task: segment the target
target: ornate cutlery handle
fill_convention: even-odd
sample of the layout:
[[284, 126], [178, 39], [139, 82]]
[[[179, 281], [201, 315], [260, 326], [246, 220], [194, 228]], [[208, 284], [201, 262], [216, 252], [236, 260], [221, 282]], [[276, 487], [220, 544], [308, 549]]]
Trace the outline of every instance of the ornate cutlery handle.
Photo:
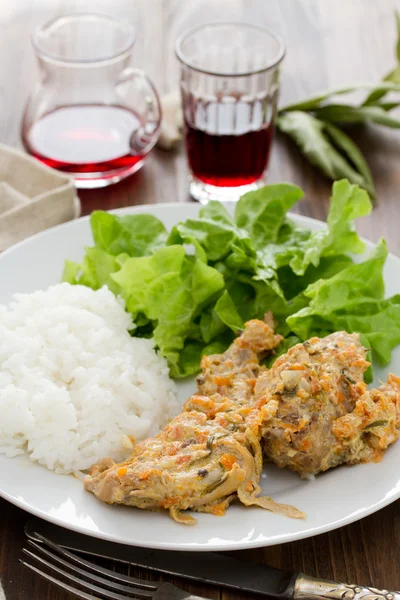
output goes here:
[[341, 583], [333, 581], [328, 581], [310, 577], [300, 573], [295, 581], [293, 600], [389, 600], [400, 600], [400, 591], [379, 590], [371, 587], [365, 587], [358, 585]]

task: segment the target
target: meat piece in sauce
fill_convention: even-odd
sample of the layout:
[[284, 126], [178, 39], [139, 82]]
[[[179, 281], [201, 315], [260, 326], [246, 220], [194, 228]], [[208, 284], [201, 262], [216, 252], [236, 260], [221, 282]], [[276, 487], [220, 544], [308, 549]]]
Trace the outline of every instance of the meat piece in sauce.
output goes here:
[[305, 477], [316, 474], [343, 463], [355, 463], [381, 460], [386, 447], [397, 439], [400, 409], [400, 378], [390, 375], [387, 383], [377, 390], [368, 391], [362, 377], [369, 364], [366, 359], [366, 349], [361, 345], [358, 334], [348, 334], [344, 332], [338, 332], [321, 339], [315, 338], [295, 346], [276, 360], [272, 368], [261, 375], [257, 382], [255, 394], [259, 401], [265, 401], [270, 413], [263, 426], [264, 450], [266, 456], [280, 467], [288, 467]]
[[275, 504], [269, 497], [260, 497], [259, 479], [262, 467], [262, 456], [260, 442], [262, 421], [266, 414], [254, 399], [254, 387], [260, 372], [259, 358], [272, 351], [282, 339], [267, 322], [254, 320], [247, 323], [243, 332], [233, 343], [224, 354], [203, 357], [201, 365], [202, 373], [198, 378], [198, 392], [187, 401], [182, 412], [155, 438], [145, 440], [135, 446], [129, 460], [115, 465], [109, 458], [94, 467], [85, 481], [85, 488], [107, 503], [117, 503], [152, 510], [168, 510], [176, 522], [193, 523], [193, 518], [181, 512], [188, 509], [222, 515], [232, 500], [238, 497], [241, 502], [247, 505], [254, 504], [298, 518], [304, 515], [291, 506]]

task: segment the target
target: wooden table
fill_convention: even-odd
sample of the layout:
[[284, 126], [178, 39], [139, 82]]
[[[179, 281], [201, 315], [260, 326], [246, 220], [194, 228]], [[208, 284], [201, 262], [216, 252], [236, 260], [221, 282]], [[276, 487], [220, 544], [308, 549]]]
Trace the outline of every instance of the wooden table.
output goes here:
[[[288, 51], [284, 66], [282, 102], [289, 102], [319, 90], [356, 81], [376, 81], [394, 65], [395, 24], [393, 10], [400, 7], [400, 0], [237, 0], [93, 0], [85, 0], [85, 10], [115, 14], [135, 23], [138, 35], [134, 63], [147, 71], [162, 93], [176, 87], [178, 70], [173, 51], [174, 42], [178, 34], [194, 24], [219, 19], [241, 19], [271, 27], [281, 33], [287, 44]], [[390, 589], [400, 589], [399, 551], [400, 547], [400, 503], [396, 502], [381, 511], [350, 526], [311, 539], [269, 548], [239, 553], [243, 558], [284, 568], [301, 570], [311, 575], [367, 584]], [[24, 102], [37, 74], [28, 38], [33, 26], [60, 14], [82, 10], [82, 3], [77, 0], [0, 0], [0, 142], [20, 147], [19, 124]], [[360, 227], [361, 233], [375, 241], [384, 234], [392, 252], [400, 254], [399, 218], [400, 214], [400, 134], [375, 127], [359, 133], [358, 139], [371, 166], [377, 186], [378, 202], [371, 217], [364, 219]], [[109, 188], [80, 194], [85, 215], [94, 209], [173, 201], [188, 202], [185, 157], [181, 149], [173, 154], [155, 150], [142, 171], [124, 182]], [[29, 515], [0, 499], [0, 575], [8, 600], [71, 600], [72, 596], [60, 592], [23, 569], [18, 562], [24, 542], [23, 526]], [[287, 140], [279, 139], [275, 142], [270, 168], [270, 181], [292, 181], [304, 188], [306, 195], [298, 207], [299, 212], [321, 219], [326, 217], [330, 184], [311, 168]], [[179, 581], [180, 587], [210, 598], [228, 600], [244, 600], [246, 596]], [[379, 481], [371, 481], [371, 485], [379, 485]]]

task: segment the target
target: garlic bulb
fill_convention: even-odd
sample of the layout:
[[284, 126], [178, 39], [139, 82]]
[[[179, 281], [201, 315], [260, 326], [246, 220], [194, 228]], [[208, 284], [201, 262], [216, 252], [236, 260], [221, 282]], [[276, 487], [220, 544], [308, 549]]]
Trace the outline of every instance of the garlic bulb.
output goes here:
[[183, 138], [183, 116], [182, 111], [181, 98], [179, 90], [176, 90], [165, 95], [161, 98], [162, 118], [160, 137], [158, 138], [157, 146], [165, 150], [170, 150], [175, 148]]

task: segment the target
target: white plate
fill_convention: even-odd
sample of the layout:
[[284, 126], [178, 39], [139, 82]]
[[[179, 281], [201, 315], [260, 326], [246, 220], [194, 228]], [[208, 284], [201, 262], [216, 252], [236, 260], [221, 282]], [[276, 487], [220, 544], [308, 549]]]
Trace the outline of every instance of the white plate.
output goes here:
[[[230, 550], [266, 546], [308, 537], [348, 524], [376, 511], [400, 497], [400, 443], [390, 447], [382, 463], [337, 468], [317, 477], [314, 481], [302, 481], [296, 474], [269, 466], [264, 467], [262, 482], [263, 490], [279, 502], [292, 504], [307, 513], [306, 520], [294, 520], [253, 507], [247, 508], [240, 505], [232, 505], [223, 518], [199, 513], [197, 526], [191, 527], [176, 524], [164, 513], [153, 513], [131, 508], [108, 506], [83, 489], [81, 482], [70, 476], [59, 476], [21, 457], [8, 459], [0, 454], [0, 496], [31, 513], [54, 523], [92, 536], [126, 544], [173, 550]], [[30, 238], [0, 255], [0, 303], [7, 303], [15, 292], [31, 292], [59, 282], [65, 258], [80, 260], [85, 246], [93, 244], [88, 217], [54, 228]], [[178, 221], [198, 214], [199, 206], [194, 204], [173, 204], [169, 205], [143, 206], [115, 211], [121, 214], [150, 212], [162, 220], [168, 229]], [[399, 292], [400, 260], [390, 254], [386, 263], [385, 274], [388, 295]], [[308, 218], [292, 215], [296, 221], [312, 229], [320, 229], [324, 224]], [[195, 387], [192, 383], [179, 384], [179, 393], [183, 403]], [[394, 352], [389, 370], [400, 374], [400, 348]], [[376, 369], [376, 383], [390, 371]]]

